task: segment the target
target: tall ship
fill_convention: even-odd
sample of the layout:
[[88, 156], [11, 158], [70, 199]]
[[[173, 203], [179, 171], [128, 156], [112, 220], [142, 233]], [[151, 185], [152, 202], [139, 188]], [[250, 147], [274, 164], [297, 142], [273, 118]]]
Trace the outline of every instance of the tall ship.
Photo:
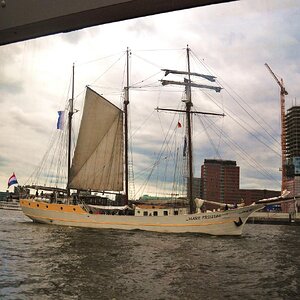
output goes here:
[[[178, 199], [174, 205], [158, 204], [148, 205], [142, 204], [138, 201], [129, 201], [130, 185], [129, 186], [128, 129], [129, 79], [129, 50], [127, 50], [127, 84], [125, 88], [125, 96], [122, 110], [90, 87], [86, 87], [85, 100], [80, 127], [74, 154], [72, 159], [72, 120], [74, 113], [74, 65], [73, 74], [72, 97], [69, 104], [68, 121], [68, 172], [66, 188], [56, 188], [34, 185], [25, 188], [46, 191], [41, 194], [37, 192], [20, 199], [20, 205], [24, 214], [35, 222], [56, 225], [72, 226], [103, 229], [138, 230], [173, 233], [200, 233], [214, 235], [241, 235], [248, 218], [252, 213], [263, 208], [268, 205], [292, 200], [285, 191], [280, 197], [260, 200], [246, 206], [242, 204], [233, 205], [200, 199], [193, 196], [193, 161], [192, 118], [193, 114], [219, 115], [223, 114], [208, 113], [193, 110], [192, 95], [192, 88], [209, 89], [219, 93], [222, 88], [208, 84], [198, 84], [193, 81], [191, 77], [198, 77], [215, 83], [215, 76], [192, 72], [190, 68], [190, 48], [186, 47], [187, 71], [164, 69], [165, 75], [173, 74], [184, 77], [184, 81], [161, 80], [162, 85], [175, 85], [184, 87], [184, 109], [169, 108], [157, 108], [157, 110], [179, 113], [185, 116], [185, 127], [184, 152], [186, 167], [186, 196]], [[94, 193], [115, 193], [121, 200], [122, 205], [100, 205]], [[206, 203], [218, 205], [217, 209], [210, 211], [203, 209]], [[179, 176], [179, 170], [175, 167], [175, 173]]]

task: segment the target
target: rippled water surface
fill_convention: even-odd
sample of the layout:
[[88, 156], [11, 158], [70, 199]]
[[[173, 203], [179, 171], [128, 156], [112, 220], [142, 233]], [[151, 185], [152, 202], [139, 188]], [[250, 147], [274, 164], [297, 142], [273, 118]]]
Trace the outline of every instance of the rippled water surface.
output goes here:
[[300, 299], [300, 226], [246, 224], [243, 237], [215, 237], [193, 234], [166, 234], [135, 231], [97, 230], [34, 224], [20, 212], [0, 210], [0, 299], [206, 299]]

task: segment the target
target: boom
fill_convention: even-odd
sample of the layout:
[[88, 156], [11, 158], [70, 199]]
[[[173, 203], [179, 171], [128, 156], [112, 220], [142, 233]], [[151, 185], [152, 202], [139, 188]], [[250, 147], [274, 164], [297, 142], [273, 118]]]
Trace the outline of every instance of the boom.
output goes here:
[[282, 78], [280, 82], [279, 80], [270, 67], [266, 62], [265, 65], [273, 77], [280, 87], [281, 89], [281, 94], [284, 95], [288, 95], [288, 93], [285, 88], [283, 84], [283, 82]]

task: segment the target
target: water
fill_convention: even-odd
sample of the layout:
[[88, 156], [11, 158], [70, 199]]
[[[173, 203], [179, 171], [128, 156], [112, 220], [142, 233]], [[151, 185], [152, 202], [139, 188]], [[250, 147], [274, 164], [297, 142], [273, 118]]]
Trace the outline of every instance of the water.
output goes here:
[[137, 231], [128, 232], [124, 231], [85, 229], [34, 224], [20, 212], [0, 210], [0, 299], [173, 299], [299, 299], [300, 295], [300, 226], [247, 224], [243, 237], [214, 237], [195, 234], [166, 234]]

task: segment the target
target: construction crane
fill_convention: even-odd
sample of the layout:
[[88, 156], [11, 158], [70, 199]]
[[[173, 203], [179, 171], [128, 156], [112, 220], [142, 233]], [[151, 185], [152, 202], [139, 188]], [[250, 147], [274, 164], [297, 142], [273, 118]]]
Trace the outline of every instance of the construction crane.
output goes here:
[[285, 88], [284, 85], [282, 77], [280, 80], [279, 80], [270, 67], [266, 62], [265, 65], [279, 86], [280, 88], [280, 93], [281, 113], [281, 140], [282, 160], [282, 169], [281, 167], [282, 173], [282, 180], [281, 191], [283, 192], [287, 187], [286, 165], [286, 132], [285, 111], [285, 96], [289, 94], [288, 93]]

